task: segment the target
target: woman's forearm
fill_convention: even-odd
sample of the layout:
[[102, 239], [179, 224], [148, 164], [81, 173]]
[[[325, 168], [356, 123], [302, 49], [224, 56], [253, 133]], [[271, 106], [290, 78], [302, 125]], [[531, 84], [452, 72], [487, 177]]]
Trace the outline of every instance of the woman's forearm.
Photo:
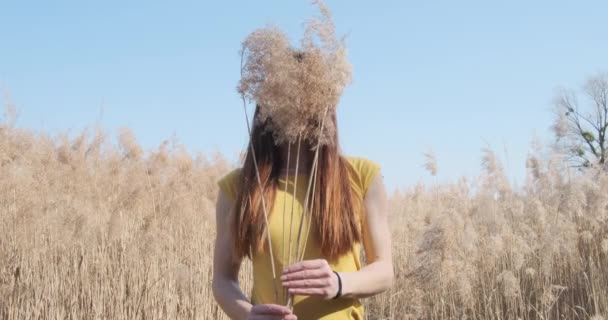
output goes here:
[[347, 297], [366, 298], [387, 290], [392, 286], [393, 278], [393, 268], [391, 262], [381, 261], [376, 261], [355, 272], [338, 272], [342, 280], [342, 296]]
[[217, 302], [225, 313], [233, 320], [245, 320], [251, 311], [252, 305], [242, 291], [237, 282], [230, 280], [222, 279], [224, 280], [214, 280], [212, 286], [214, 296]]

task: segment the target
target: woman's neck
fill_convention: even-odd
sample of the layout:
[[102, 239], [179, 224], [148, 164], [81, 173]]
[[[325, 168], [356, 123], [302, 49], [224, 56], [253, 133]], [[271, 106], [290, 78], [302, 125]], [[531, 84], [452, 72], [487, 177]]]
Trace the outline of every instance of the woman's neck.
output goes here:
[[[280, 151], [281, 160], [282, 166], [279, 170], [280, 174], [305, 174], [309, 173], [313, 162], [314, 154], [310, 149], [309, 145], [303, 142], [302, 142], [298, 154], [298, 144], [294, 143], [288, 146], [287, 145], [281, 146]], [[298, 167], [296, 172], [296, 162]], [[289, 162], [288, 159], [288, 154], [289, 156]]]

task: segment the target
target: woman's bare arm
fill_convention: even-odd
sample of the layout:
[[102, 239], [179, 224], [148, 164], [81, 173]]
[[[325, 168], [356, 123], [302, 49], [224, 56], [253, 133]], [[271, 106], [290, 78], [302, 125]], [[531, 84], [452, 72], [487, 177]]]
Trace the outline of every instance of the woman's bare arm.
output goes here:
[[220, 190], [216, 206], [216, 238], [214, 251], [212, 291], [216, 300], [222, 309], [231, 319], [240, 320], [297, 320], [297, 317], [293, 314], [291, 310], [284, 306], [273, 304], [264, 304], [252, 305], [240, 288], [238, 281], [238, 275], [242, 260], [235, 261], [232, 256], [232, 245], [234, 237], [230, 228], [231, 215], [233, 211], [233, 202], [228, 199], [224, 192]]
[[366, 255], [367, 265], [357, 272], [340, 272], [343, 286], [342, 296], [363, 298], [375, 295], [389, 289], [392, 285], [394, 274], [392, 261], [391, 244], [391, 237], [388, 219], [388, 208], [386, 191], [382, 174], [379, 172], [368, 189], [364, 199], [366, 214], [363, 223], [363, 244]]
[[220, 306], [231, 319], [246, 319], [251, 310], [252, 306], [240, 288], [238, 281], [238, 277], [241, 261], [235, 261], [232, 257], [232, 248], [233, 236], [230, 230], [230, 221], [232, 209], [234, 204], [227, 197], [224, 192], [220, 190], [216, 205], [216, 237], [214, 250], [213, 267], [213, 281], [212, 286], [214, 297]]

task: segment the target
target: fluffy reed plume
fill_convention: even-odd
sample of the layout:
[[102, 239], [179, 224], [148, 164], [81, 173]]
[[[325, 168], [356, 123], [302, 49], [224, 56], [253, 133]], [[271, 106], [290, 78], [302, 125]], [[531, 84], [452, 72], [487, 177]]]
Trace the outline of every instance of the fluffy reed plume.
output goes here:
[[121, 146], [125, 159], [131, 159], [138, 160], [141, 156], [143, 152], [141, 148], [138, 144], [134, 135], [130, 130], [126, 128], [121, 128], [119, 136], [119, 145]]
[[[276, 27], [266, 27], [254, 31], [243, 41], [241, 52], [243, 58], [242, 75], [236, 90], [251, 102], [257, 103], [260, 107], [260, 115], [255, 121], [263, 122], [268, 121], [278, 144], [286, 142], [294, 143], [301, 137], [315, 143], [330, 144], [335, 128], [331, 122], [323, 120], [334, 112], [344, 88], [351, 82], [351, 66], [348, 61], [344, 41], [336, 39], [335, 29], [329, 9], [320, 1], [314, 1], [322, 16], [308, 20], [299, 48], [292, 47], [286, 34]], [[321, 122], [326, 122], [323, 130], [319, 133]]]
[[517, 298], [520, 294], [520, 283], [516, 276], [510, 271], [503, 271], [497, 278], [497, 282], [501, 285], [502, 293], [505, 298]]
[[496, 155], [491, 149], [487, 148], [482, 148], [482, 168], [484, 169], [485, 177], [484, 181], [485, 185], [484, 188], [489, 191], [493, 190], [495, 192], [494, 196], [504, 196], [510, 192], [511, 188], [509, 182], [504, 173], [503, 167]]
[[571, 124], [567, 118], [566, 114], [560, 110], [556, 111], [557, 115], [554, 122], [551, 127], [552, 130], [557, 138], [560, 139], [566, 137], [570, 130], [569, 129]]
[[435, 153], [431, 150], [424, 154], [425, 158], [424, 168], [433, 176], [437, 175], [438, 168], [437, 161]]

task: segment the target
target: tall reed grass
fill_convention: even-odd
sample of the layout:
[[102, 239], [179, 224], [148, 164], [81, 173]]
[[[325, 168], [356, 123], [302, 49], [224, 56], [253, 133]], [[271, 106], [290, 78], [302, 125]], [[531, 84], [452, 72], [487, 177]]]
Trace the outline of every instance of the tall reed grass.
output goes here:
[[[94, 128], [74, 137], [49, 135], [16, 128], [8, 121], [0, 124], [0, 312], [0, 319], [225, 319], [211, 294], [211, 268], [214, 233], [214, 203], [217, 193], [216, 180], [234, 165], [220, 155], [191, 155], [177, 142], [166, 141], [152, 151], [143, 151], [131, 132], [124, 128], [114, 144], [102, 130]], [[395, 286], [391, 291], [366, 301], [368, 319], [603, 319], [608, 315], [608, 179], [606, 175], [571, 173], [555, 160], [529, 156], [529, 177], [521, 188], [514, 189], [492, 151], [484, 150], [482, 173], [473, 180], [462, 179], [452, 184], [417, 185], [396, 191], [390, 198], [394, 244]], [[250, 266], [246, 265], [241, 274], [243, 288], [247, 293], [250, 287]], [[433, 172], [437, 172], [437, 160], [433, 157]]]

